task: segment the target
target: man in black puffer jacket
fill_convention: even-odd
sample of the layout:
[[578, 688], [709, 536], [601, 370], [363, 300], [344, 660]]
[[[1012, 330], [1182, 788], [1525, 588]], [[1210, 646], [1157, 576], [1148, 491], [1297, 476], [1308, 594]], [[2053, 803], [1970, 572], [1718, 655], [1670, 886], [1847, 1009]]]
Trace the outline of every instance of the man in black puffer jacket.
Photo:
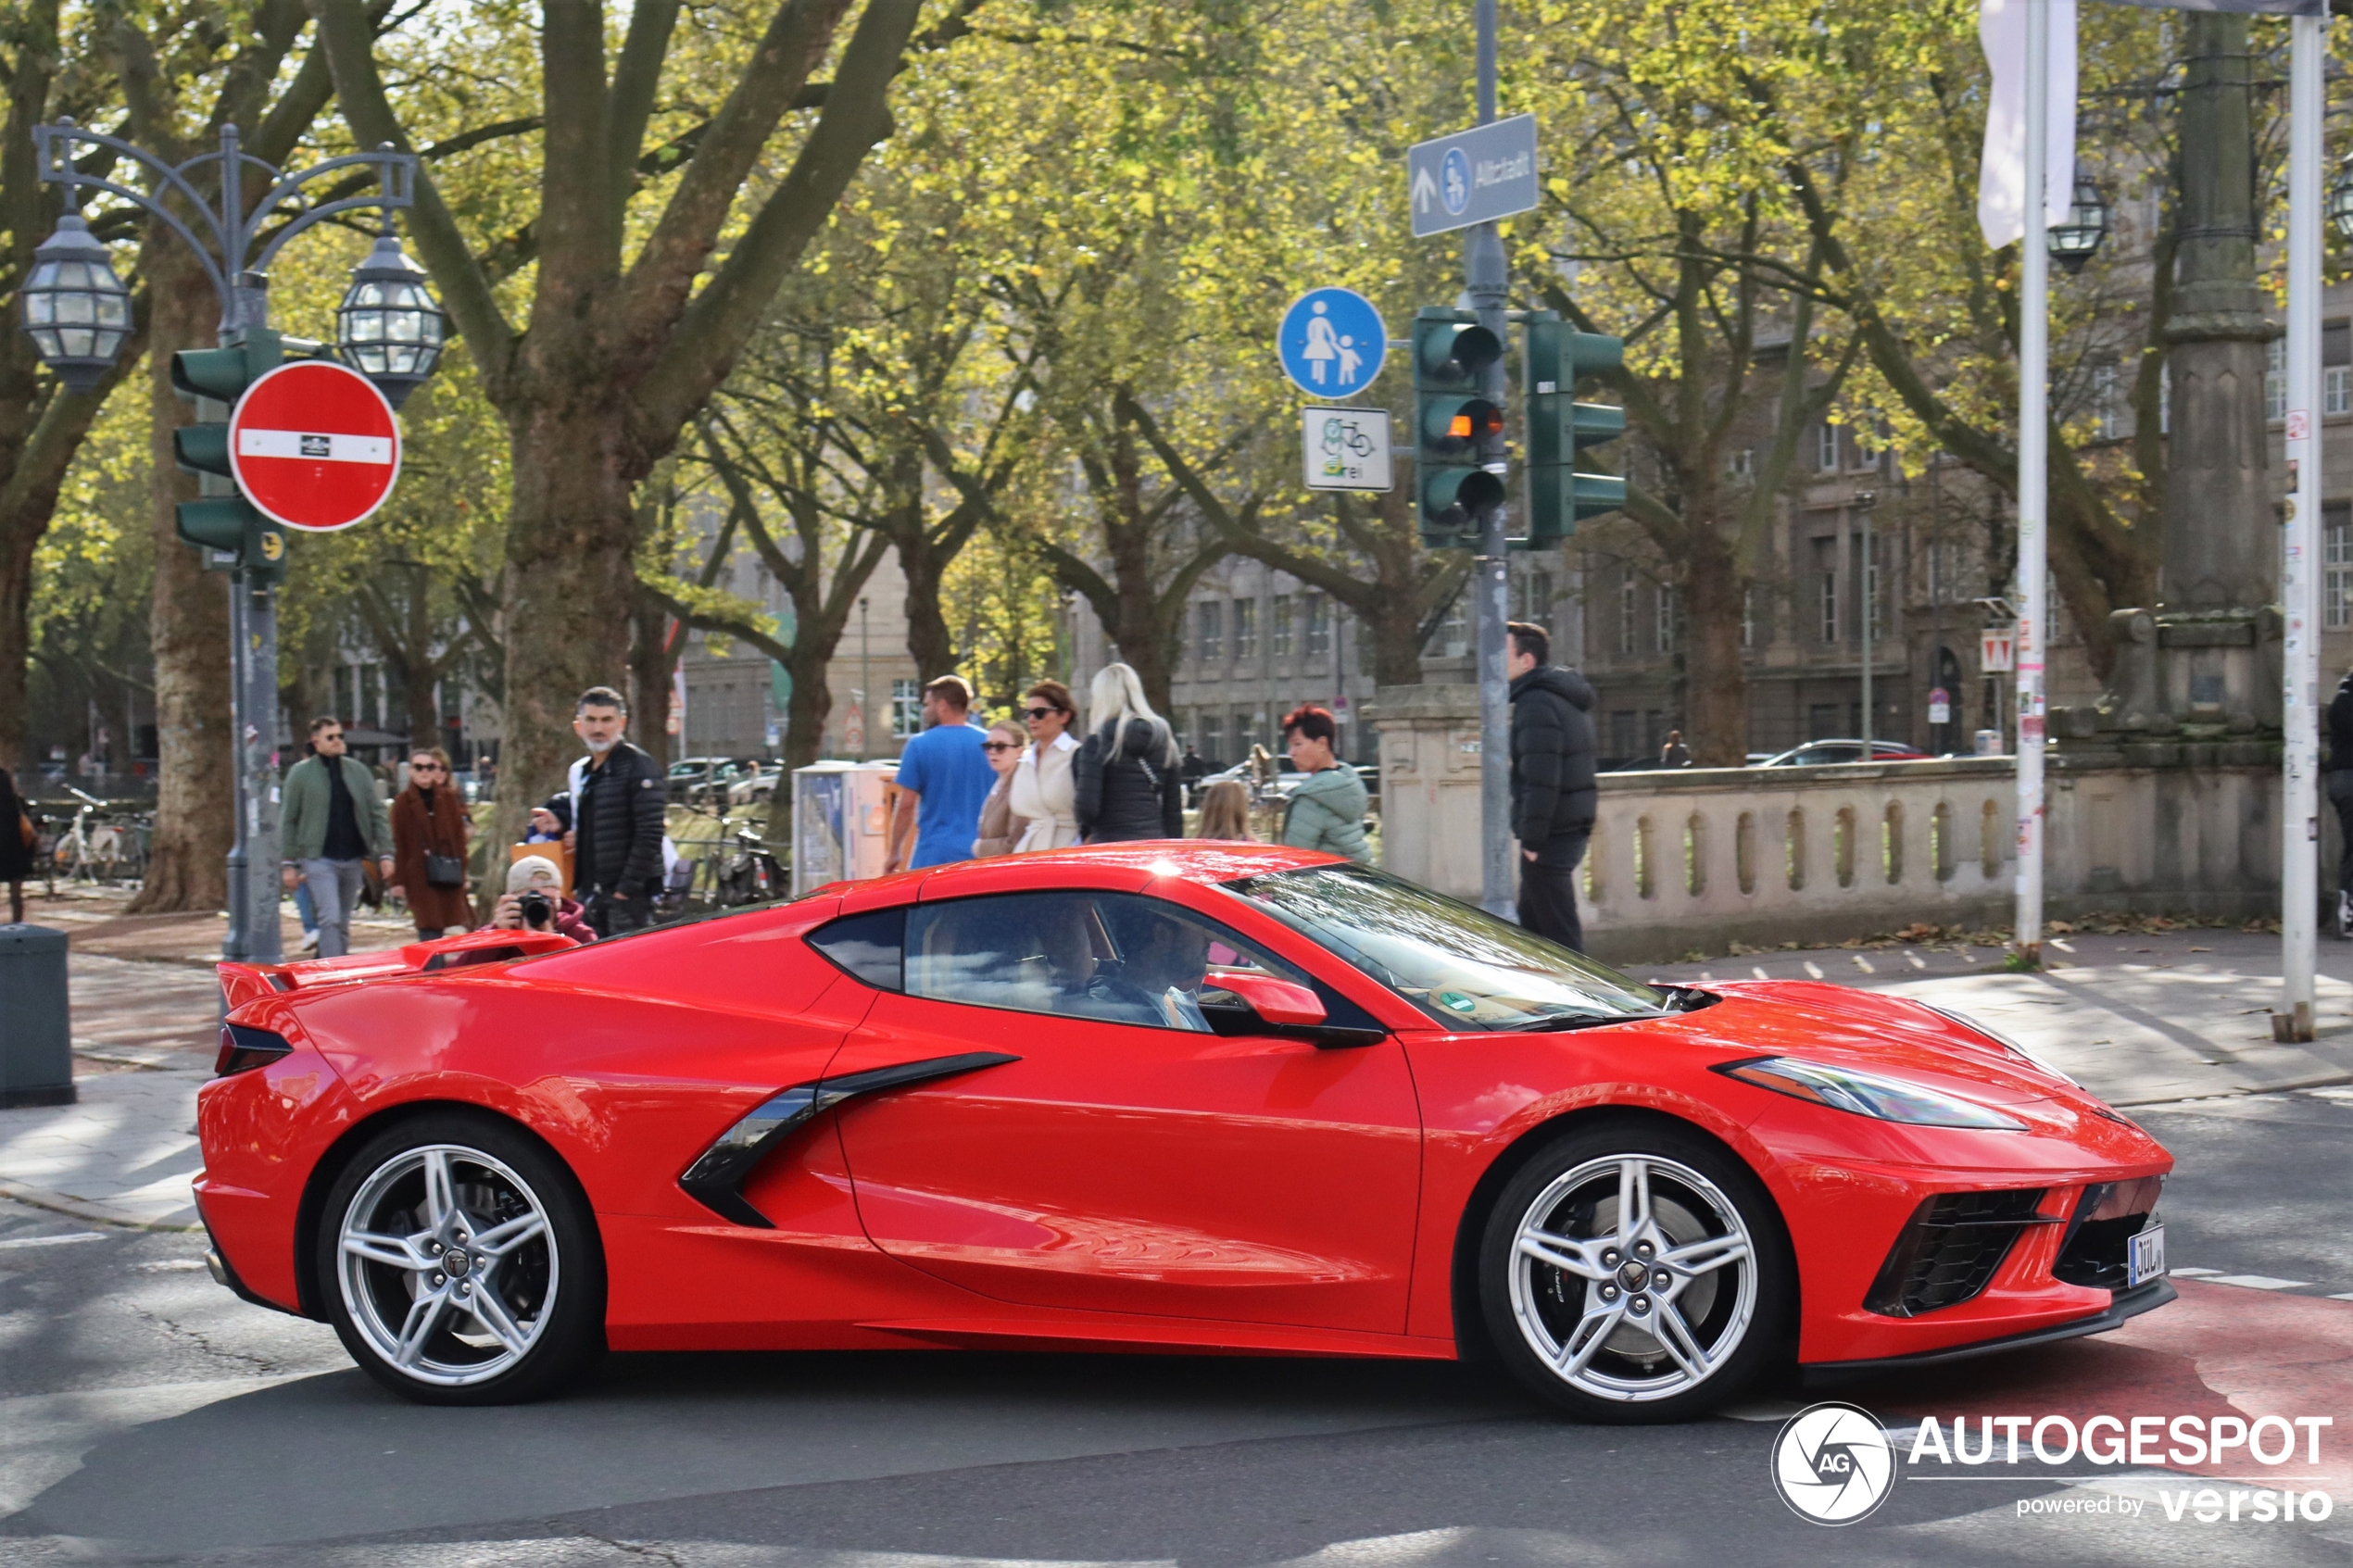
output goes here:
[[612, 688], [598, 686], [584, 693], [577, 703], [574, 727], [590, 753], [573, 767], [572, 831], [566, 836], [573, 857], [573, 894], [586, 906], [589, 922], [603, 936], [641, 929], [649, 917], [662, 881], [666, 782], [648, 753], [622, 738], [627, 717], [626, 702]]
[[1597, 807], [1594, 734], [1589, 714], [1595, 696], [1590, 684], [1575, 671], [1548, 665], [1549, 633], [1532, 623], [1515, 621], [1507, 625], [1512, 713], [1511, 764], [1512, 829], [1522, 857], [1518, 912], [1522, 926], [1572, 949], [1582, 951], [1581, 930], [1575, 896], [1575, 876], [1594, 824]]

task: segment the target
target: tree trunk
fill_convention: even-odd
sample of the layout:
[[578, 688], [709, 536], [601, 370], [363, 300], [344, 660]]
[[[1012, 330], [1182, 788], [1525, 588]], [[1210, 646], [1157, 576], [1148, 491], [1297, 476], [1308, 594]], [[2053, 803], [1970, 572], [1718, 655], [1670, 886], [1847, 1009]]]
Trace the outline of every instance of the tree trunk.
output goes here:
[[623, 469], [628, 423], [620, 408], [549, 402], [525, 408], [510, 433], [513, 480], [505, 601], [507, 628], [500, 788], [491, 830], [498, 845], [519, 840], [529, 805], [560, 788], [568, 764], [580, 753], [571, 724], [579, 695], [590, 685], [625, 686], [628, 674], [627, 630], [635, 598], [634, 474]]
[[673, 678], [684, 633], [674, 642], [670, 635], [672, 621], [667, 607], [640, 588], [632, 620], [629, 699], [635, 741], [665, 771], [671, 759], [672, 746], [669, 726], [673, 691]]
[[832, 709], [832, 696], [825, 680], [825, 670], [839, 641], [838, 632], [834, 637], [803, 649], [797, 638], [792, 659], [786, 663], [791, 680], [783, 764], [787, 771], [814, 763], [821, 756], [824, 728]]
[[[208, 281], [184, 245], [157, 223], [143, 247], [152, 303], [149, 397], [152, 419], [151, 526], [156, 543], [151, 621], [159, 759], [159, 792], [146, 880], [129, 908], [134, 913], [218, 909], [226, 902], [226, 858], [233, 839], [233, 770], [227, 576], [203, 570], [198, 551], [178, 539], [175, 503], [196, 497], [196, 482], [176, 468], [171, 433], [194, 420], [194, 407], [177, 398], [170, 383], [172, 355], [180, 349], [212, 346], [217, 337], [219, 306]], [[256, 867], [254, 875], [275, 876], [276, 867]]]
[[941, 586], [947, 562], [929, 538], [918, 514], [911, 530], [895, 530], [895, 545], [906, 586], [907, 647], [915, 667], [919, 684], [955, 670], [954, 640], [941, 604]]
[[1680, 587], [1684, 610], [1686, 686], [1682, 726], [1695, 766], [1738, 767], [1745, 764], [1747, 746], [1747, 686], [1741, 635], [1745, 588], [1730, 546], [1717, 525], [1703, 521], [1690, 528]]

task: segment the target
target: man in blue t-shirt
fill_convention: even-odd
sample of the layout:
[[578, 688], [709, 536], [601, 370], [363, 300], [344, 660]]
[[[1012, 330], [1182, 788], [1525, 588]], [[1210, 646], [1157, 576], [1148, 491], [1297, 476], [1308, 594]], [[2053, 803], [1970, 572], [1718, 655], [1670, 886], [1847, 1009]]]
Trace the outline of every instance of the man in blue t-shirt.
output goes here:
[[984, 731], [969, 723], [970, 686], [952, 673], [934, 679], [923, 690], [923, 714], [927, 729], [906, 742], [895, 778], [900, 793], [890, 837], [893, 847], [886, 864], [886, 873], [970, 859], [982, 808], [997, 778], [984, 753]]

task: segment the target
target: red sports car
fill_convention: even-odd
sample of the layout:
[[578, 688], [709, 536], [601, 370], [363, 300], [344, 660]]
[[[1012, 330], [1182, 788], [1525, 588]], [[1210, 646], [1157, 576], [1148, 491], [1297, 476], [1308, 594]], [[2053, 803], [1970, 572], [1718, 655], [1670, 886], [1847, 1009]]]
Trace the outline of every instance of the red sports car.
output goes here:
[[1416, 884], [1328, 857], [1276, 847], [1166, 842], [1076, 849], [942, 866], [575, 948], [560, 936], [492, 932], [384, 953], [265, 969], [222, 965], [229, 1002], [218, 1077], [201, 1091], [199, 1202], [221, 1281], [251, 1301], [331, 1322], [361, 1367], [421, 1401], [486, 1404], [548, 1391], [599, 1350], [1001, 1346], [1453, 1358], [1481, 1343], [1569, 1411], [1616, 1422], [1685, 1417], [1730, 1398], [1768, 1367], [1894, 1367], [2099, 1331], [2171, 1298], [2154, 1206], [2171, 1157], [2133, 1123], [1983, 1028], [1915, 1002], [1812, 984], [1646, 985]]

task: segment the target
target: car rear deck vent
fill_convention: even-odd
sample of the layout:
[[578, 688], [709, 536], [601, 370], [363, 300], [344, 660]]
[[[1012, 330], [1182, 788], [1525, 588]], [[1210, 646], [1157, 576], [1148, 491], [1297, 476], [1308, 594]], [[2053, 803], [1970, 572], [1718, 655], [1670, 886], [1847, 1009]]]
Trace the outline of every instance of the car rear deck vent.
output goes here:
[[1970, 1300], [1986, 1287], [2021, 1231], [2031, 1224], [2057, 1223], [2038, 1213], [2045, 1188], [1938, 1195], [1923, 1202], [1897, 1239], [1864, 1302], [1868, 1311], [1892, 1316], [1911, 1317]]

